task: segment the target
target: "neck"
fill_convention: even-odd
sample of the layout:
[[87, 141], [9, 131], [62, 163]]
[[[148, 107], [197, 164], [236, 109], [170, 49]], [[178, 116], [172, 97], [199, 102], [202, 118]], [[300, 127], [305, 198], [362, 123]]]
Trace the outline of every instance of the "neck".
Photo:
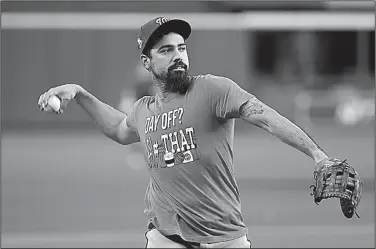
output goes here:
[[162, 98], [166, 98], [169, 94], [171, 94], [170, 92], [166, 90], [166, 83], [163, 81], [155, 77], [155, 75], [152, 75], [152, 79], [154, 83], [158, 88], [158, 93]]

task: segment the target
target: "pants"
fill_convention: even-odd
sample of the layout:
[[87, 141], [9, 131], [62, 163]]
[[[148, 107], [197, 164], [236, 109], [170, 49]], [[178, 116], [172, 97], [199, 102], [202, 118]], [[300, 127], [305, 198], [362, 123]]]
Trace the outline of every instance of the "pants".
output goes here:
[[206, 244], [202, 243], [196, 243], [188, 245], [184, 245], [183, 243], [174, 242], [163, 235], [155, 228], [150, 230], [145, 234], [147, 242], [146, 244], [146, 248], [251, 248], [251, 242], [248, 240], [246, 235], [236, 239], [228, 241], [223, 242]]

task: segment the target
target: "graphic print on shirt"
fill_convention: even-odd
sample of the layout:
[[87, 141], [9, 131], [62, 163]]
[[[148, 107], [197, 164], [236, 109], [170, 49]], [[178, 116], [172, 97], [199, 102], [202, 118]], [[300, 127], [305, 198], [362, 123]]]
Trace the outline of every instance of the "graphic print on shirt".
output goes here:
[[[194, 127], [189, 127], [181, 128], [183, 123], [182, 118], [184, 113], [184, 109], [180, 107], [171, 111], [149, 117], [145, 121], [145, 148], [149, 169], [155, 169], [175, 166], [176, 165], [188, 163], [199, 159], [199, 152], [197, 149], [197, 142]], [[162, 135], [155, 135], [155, 131]], [[180, 128], [174, 129], [178, 124]]]

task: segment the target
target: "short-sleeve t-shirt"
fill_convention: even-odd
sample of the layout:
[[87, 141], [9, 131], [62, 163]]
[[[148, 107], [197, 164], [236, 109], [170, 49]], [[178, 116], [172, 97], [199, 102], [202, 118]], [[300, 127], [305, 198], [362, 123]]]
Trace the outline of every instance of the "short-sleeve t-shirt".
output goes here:
[[156, 228], [164, 235], [170, 235], [177, 234], [187, 241], [202, 243], [212, 243], [225, 241], [240, 237], [247, 234], [247, 228], [243, 221], [238, 187], [234, 177], [233, 148], [235, 118], [239, 117], [239, 107], [253, 96], [244, 90], [231, 80], [227, 78], [213, 75], [200, 75], [190, 77], [191, 84], [185, 95], [175, 95], [171, 98], [162, 100], [158, 95], [144, 97], [137, 101], [127, 119], [127, 124], [138, 133], [143, 146], [150, 176], [150, 180], [145, 197], [146, 206], [145, 213]]

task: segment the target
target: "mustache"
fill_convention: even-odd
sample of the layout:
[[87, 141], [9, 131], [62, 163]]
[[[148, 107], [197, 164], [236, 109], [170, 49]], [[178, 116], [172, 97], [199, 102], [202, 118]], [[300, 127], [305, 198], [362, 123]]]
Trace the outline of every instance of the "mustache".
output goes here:
[[184, 62], [180, 61], [174, 64], [168, 68], [168, 71], [171, 71], [178, 68], [178, 67], [182, 67], [183, 69], [187, 70], [187, 66]]

